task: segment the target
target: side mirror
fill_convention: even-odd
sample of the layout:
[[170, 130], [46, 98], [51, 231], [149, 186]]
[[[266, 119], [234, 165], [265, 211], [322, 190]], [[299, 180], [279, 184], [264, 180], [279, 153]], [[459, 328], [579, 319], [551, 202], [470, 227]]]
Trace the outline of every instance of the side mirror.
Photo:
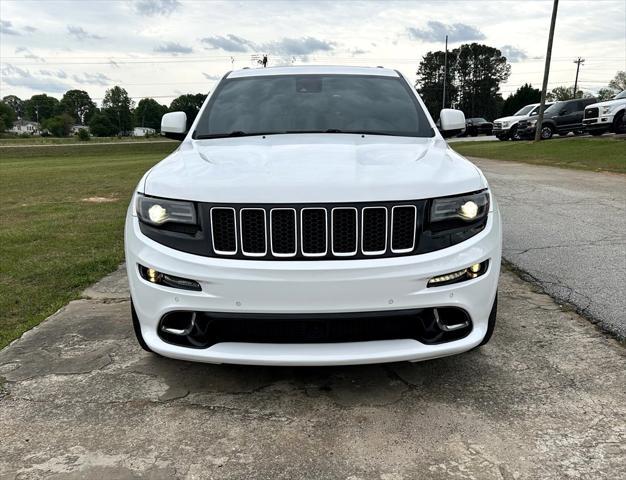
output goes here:
[[560, 110], [559, 115], [562, 116], [566, 114], [567, 112], [567, 110], [568, 109], [564, 108]]
[[442, 109], [440, 113], [440, 130], [443, 137], [448, 138], [463, 132], [466, 127], [466, 123], [464, 114], [462, 111], [454, 109]]
[[180, 111], [176, 112], [170, 112], [163, 115], [161, 122], [161, 130], [162, 134], [169, 138], [182, 141], [185, 137], [187, 133], [187, 117], [185, 112]]

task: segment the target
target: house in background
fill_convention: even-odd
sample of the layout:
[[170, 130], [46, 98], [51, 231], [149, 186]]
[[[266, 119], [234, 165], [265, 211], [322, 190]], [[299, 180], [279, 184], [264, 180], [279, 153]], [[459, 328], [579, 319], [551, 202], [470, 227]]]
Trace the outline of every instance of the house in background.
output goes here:
[[145, 127], [135, 127], [132, 134], [133, 136], [144, 137], [142, 136], [155, 135], [157, 131], [153, 128]]
[[71, 135], [75, 135], [79, 133], [77, 132], [82, 129], [86, 130], [88, 133], [90, 130], [88, 125], [75, 124], [73, 125], [72, 125], [70, 133]]
[[41, 125], [37, 122], [20, 119], [14, 122], [12, 128], [7, 131], [17, 134], [22, 134], [39, 135], [41, 132]]

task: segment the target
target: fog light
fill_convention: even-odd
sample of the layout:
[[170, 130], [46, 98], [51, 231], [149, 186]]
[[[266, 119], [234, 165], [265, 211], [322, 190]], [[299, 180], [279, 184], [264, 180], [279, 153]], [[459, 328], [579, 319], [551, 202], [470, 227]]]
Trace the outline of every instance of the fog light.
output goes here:
[[152, 268], [148, 268], [138, 264], [139, 271], [142, 278], [152, 283], [169, 287], [187, 290], [198, 291], [202, 291], [200, 284], [196, 281], [159, 272]]
[[147, 270], [147, 278], [150, 282], [155, 283], [157, 283], [158, 277], [158, 272], [154, 269], [150, 268], [148, 269]]
[[467, 268], [457, 271], [433, 277], [427, 282], [427, 287], [433, 287], [446, 285], [461, 282], [479, 277], [487, 271], [489, 261], [487, 260], [481, 263], [474, 264]]

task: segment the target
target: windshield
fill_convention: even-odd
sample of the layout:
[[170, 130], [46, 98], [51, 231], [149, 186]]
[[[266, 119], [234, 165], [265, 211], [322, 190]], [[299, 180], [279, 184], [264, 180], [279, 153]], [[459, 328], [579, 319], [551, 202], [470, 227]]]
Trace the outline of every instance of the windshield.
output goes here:
[[515, 113], [514, 116], [519, 116], [528, 114], [534, 107], [533, 105], [529, 105], [524, 107]]
[[265, 134], [296, 133], [363, 133], [419, 137], [433, 137], [434, 133], [425, 114], [407, 84], [399, 77], [390, 77], [351, 75], [279, 75], [226, 79], [219, 84], [197, 125], [194, 135], [196, 139]]
[[547, 113], [552, 113], [552, 112], [560, 110], [565, 104], [567, 102], [563, 101], [558, 101], [560, 102], [556, 102], [549, 107], [544, 110], [544, 114]]
[[626, 90], [623, 91], [615, 96], [614, 99], [626, 99]]

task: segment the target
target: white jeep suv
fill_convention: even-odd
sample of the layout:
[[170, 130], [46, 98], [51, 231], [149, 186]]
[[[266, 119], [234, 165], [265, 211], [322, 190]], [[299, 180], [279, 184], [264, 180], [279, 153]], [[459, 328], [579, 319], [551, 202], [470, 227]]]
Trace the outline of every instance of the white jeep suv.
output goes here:
[[[141, 347], [164, 356], [200, 362], [276, 365], [331, 365], [423, 360], [465, 352], [489, 341], [496, 320], [496, 297], [501, 256], [501, 229], [498, 208], [484, 176], [478, 168], [448, 147], [420, 98], [402, 75], [390, 69], [312, 66], [238, 70], [225, 75], [207, 99], [189, 130], [183, 112], [165, 114], [161, 129], [166, 135], [183, 139], [178, 149], [143, 175], [128, 210], [125, 235], [126, 258], [135, 331]], [[442, 132], [459, 133], [466, 126], [462, 112], [443, 109], [440, 120]]]
[[624, 133], [625, 129], [624, 125], [626, 108], [626, 89], [620, 93], [614, 96], [612, 100], [596, 103], [589, 105], [585, 108], [583, 123], [586, 131], [592, 135], [597, 136], [607, 132]]

